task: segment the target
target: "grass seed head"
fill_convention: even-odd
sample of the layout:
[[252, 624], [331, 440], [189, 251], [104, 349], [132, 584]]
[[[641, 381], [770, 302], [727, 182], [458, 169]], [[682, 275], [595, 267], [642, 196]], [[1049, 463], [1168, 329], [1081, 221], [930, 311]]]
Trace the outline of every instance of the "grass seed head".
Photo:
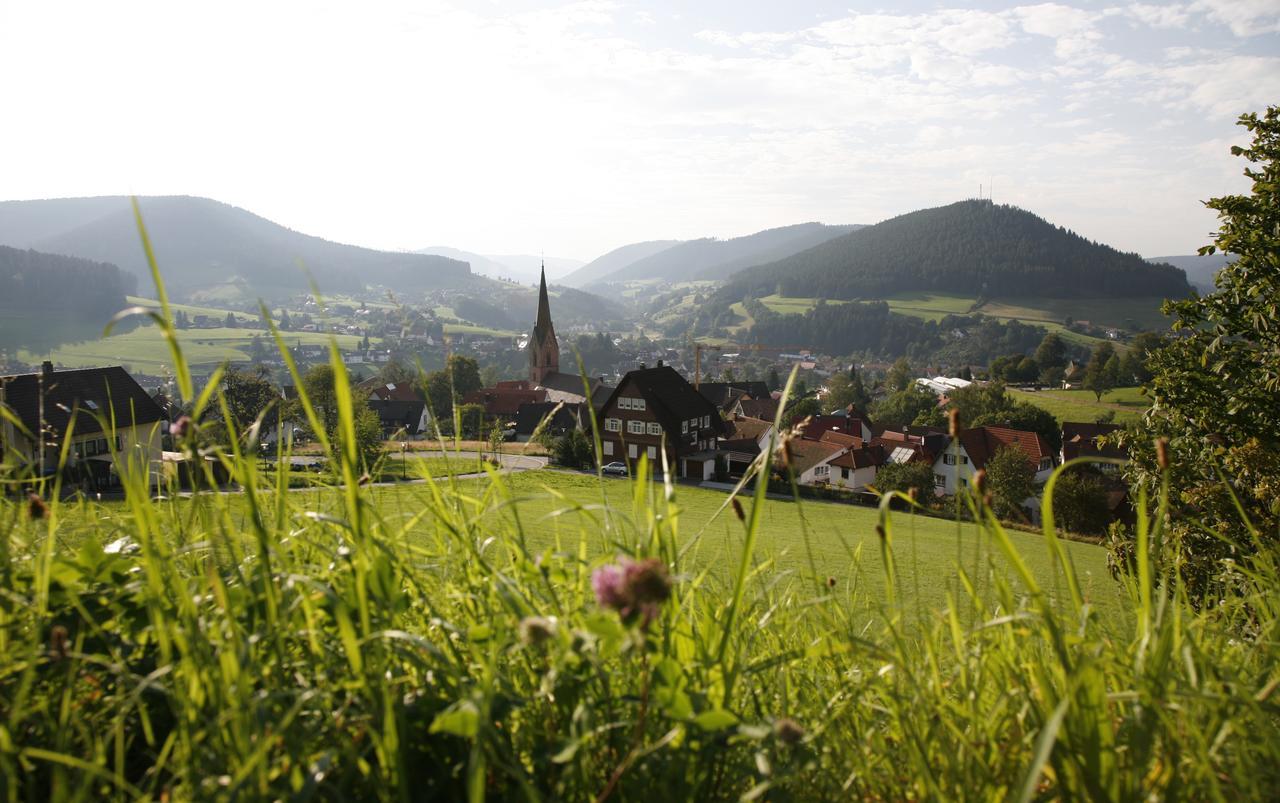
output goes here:
[[777, 719], [774, 723], [774, 732], [776, 737], [783, 743], [787, 745], [793, 745], [798, 743], [805, 737], [806, 733], [805, 729], [797, 722], [789, 718], [784, 718]]
[[1161, 437], [1156, 439], [1155, 444], [1157, 464], [1161, 471], [1167, 471], [1169, 467], [1168, 442], [1167, 438]]
[[33, 520], [38, 520], [42, 519], [46, 516], [48, 509], [46, 504], [39, 494], [33, 492], [28, 495], [28, 515]]
[[959, 413], [958, 409], [953, 408], [948, 411], [949, 434], [952, 439], [959, 437], [960, 430], [959, 419]]
[[529, 616], [521, 620], [518, 626], [518, 636], [521, 643], [527, 646], [538, 646], [550, 640], [557, 634], [557, 623], [554, 619], [537, 616]]
[[49, 647], [49, 654], [52, 659], [60, 661], [66, 659], [68, 652], [68, 643], [69, 639], [66, 627], [62, 625], [56, 625], [50, 630]]

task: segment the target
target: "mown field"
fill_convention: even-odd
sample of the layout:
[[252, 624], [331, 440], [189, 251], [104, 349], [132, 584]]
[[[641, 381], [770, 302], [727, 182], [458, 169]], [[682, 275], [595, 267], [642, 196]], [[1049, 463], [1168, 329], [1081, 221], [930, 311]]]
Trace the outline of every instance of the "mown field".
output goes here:
[[1150, 404], [1149, 400], [1142, 395], [1138, 387], [1116, 389], [1105, 393], [1099, 401], [1091, 390], [1044, 390], [1032, 392], [1013, 389], [1008, 391], [1019, 400], [1028, 402], [1048, 411], [1062, 422], [1092, 422], [1108, 412], [1114, 414], [1116, 423], [1123, 424], [1137, 422]]
[[[69, 368], [118, 364], [136, 372], [162, 375], [172, 363], [168, 348], [153, 325], [142, 325], [130, 331], [114, 334], [108, 337], [63, 344], [42, 352], [19, 351], [19, 359], [36, 364], [45, 359]], [[209, 370], [226, 360], [239, 361], [248, 360], [250, 339], [256, 335], [262, 337], [268, 349], [273, 349], [269, 334], [262, 329], [216, 328], [179, 330], [178, 335], [188, 362], [194, 369]], [[287, 345], [327, 345], [333, 336], [341, 349], [355, 349], [362, 339], [353, 335], [330, 335], [326, 333], [284, 332], [283, 336]]]

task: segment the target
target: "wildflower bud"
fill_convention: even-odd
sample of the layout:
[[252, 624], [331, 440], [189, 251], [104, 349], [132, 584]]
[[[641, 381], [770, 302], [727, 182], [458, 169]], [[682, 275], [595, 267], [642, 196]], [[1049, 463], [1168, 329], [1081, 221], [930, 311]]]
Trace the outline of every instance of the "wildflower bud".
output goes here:
[[28, 511], [29, 517], [33, 520], [39, 520], [44, 518], [47, 513], [47, 505], [37, 493], [31, 492], [28, 497]]
[[553, 619], [535, 616], [530, 616], [521, 620], [518, 626], [518, 636], [521, 643], [527, 646], [537, 646], [549, 640], [555, 636], [557, 629], [557, 622]]
[[950, 438], [957, 438], [960, 432], [959, 421], [959, 413], [958, 409], [953, 408], [948, 411], [949, 431]]
[[358, 480], [358, 485], [363, 486], [370, 484], [372, 481], [371, 475], [366, 472], [362, 474]]
[[833, 576], [829, 576], [827, 579], [827, 584], [828, 588], [835, 588], [837, 584], [837, 579]]
[[805, 729], [799, 724], [790, 718], [782, 718], [775, 721], [774, 726], [774, 734], [783, 744], [792, 745], [799, 743], [805, 737], [806, 733]]
[[49, 654], [52, 659], [57, 660], [63, 660], [67, 657], [68, 651], [68, 632], [65, 626], [60, 625], [56, 625], [50, 630], [49, 649]]
[[192, 422], [189, 416], [183, 415], [171, 424], [169, 432], [175, 440], [181, 440], [185, 438], [192, 429]]
[[1167, 438], [1161, 437], [1156, 439], [1155, 444], [1157, 464], [1161, 471], [1165, 471], [1169, 469], [1168, 442]]
[[731, 503], [734, 513], [739, 521], [745, 521], [745, 513], [741, 504], [736, 496], [732, 498]]
[[672, 582], [666, 565], [654, 557], [640, 561], [623, 560], [620, 564], [607, 565], [596, 570], [592, 576], [592, 585], [599, 605], [618, 611], [624, 620], [630, 621], [639, 617], [644, 626], [657, 617], [661, 604], [670, 597]]
[[978, 469], [974, 474], [972, 478], [972, 485], [974, 494], [981, 498], [984, 494], [986, 474], [985, 469]]

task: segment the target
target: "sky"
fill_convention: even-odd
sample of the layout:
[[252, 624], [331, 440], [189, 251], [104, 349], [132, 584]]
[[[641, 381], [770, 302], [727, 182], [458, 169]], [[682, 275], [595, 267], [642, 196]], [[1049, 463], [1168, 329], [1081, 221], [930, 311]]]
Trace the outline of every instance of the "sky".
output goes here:
[[1280, 102], [1280, 0], [1198, 0], [1172, 4], [1098, 2], [1011, 4], [764, 2], [721, 0], [705, 2], [502, 2], [221, 0], [217, 3], [0, 0], [0, 200], [118, 194], [188, 194], [224, 200], [305, 233], [381, 249], [446, 245], [482, 253], [540, 253], [588, 260], [622, 244], [650, 239], [728, 237], [797, 222], [865, 223], [986, 193], [1096, 240], [1147, 256], [1189, 253], [1208, 242], [1216, 224], [1203, 199], [1248, 188], [1229, 147], [1247, 141], [1236, 117]]

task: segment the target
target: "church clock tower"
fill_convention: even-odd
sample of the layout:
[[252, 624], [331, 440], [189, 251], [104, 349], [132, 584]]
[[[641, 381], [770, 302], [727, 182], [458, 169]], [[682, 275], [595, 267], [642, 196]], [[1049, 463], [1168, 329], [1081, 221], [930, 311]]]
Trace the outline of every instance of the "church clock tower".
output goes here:
[[528, 346], [530, 370], [529, 379], [532, 384], [539, 385], [548, 374], [559, 373], [559, 350], [550, 313], [544, 265], [540, 285], [537, 317]]

